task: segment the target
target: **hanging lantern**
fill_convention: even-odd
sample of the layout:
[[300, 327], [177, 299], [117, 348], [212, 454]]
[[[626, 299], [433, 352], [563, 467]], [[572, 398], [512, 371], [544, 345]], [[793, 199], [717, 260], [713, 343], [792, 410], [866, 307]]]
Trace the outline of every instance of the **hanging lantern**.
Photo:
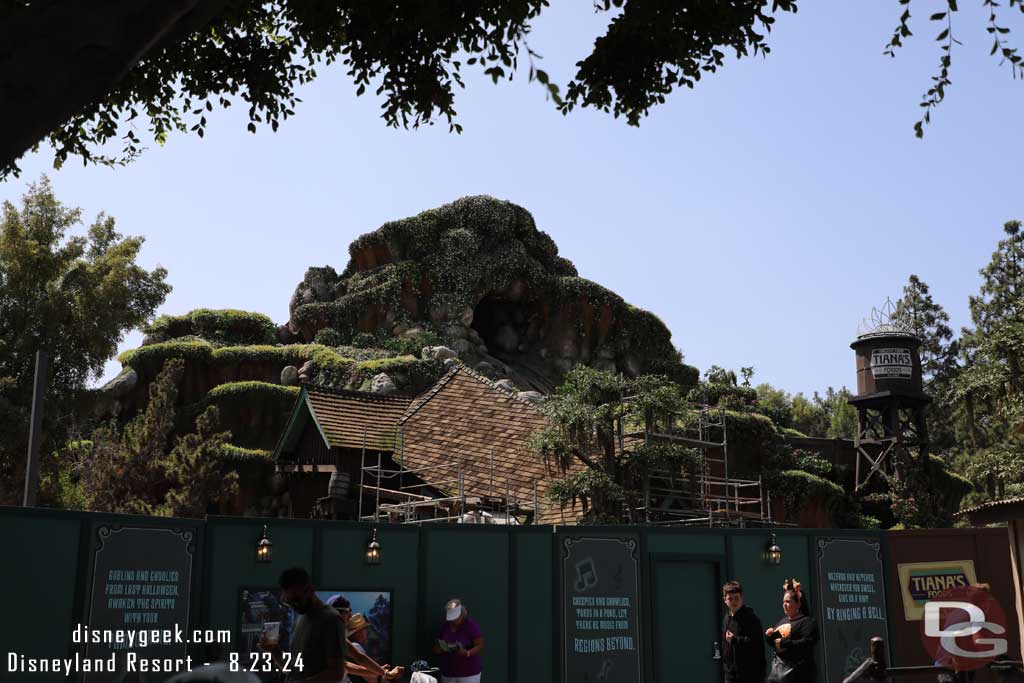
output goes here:
[[372, 533], [371, 538], [366, 550], [365, 562], [369, 565], [377, 565], [381, 564], [381, 546], [377, 539], [377, 531], [375, 527]]
[[264, 525], [261, 537], [256, 544], [256, 561], [259, 563], [270, 563], [272, 558], [272, 543], [268, 537], [268, 529], [267, 525]]
[[769, 563], [773, 565], [781, 565], [782, 551], [776, 541], [775, 533], [773, 532], [770, 536], [770, 543], [766, 554]]

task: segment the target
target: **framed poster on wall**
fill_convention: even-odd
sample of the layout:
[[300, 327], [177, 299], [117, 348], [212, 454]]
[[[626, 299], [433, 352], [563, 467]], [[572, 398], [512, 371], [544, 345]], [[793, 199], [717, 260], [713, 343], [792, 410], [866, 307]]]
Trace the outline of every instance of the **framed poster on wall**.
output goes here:
[[[263, 631], [277, 631], [280, 649], [287, 651], [290, 647], [292, 634], [299, 614], [281, 602], [279, 588], [258, 587], [242, 589], [239, 602], [239, 633], [237, 650], [242, 664], [248, 663], [252, 654], [259, 652], [258, 644]], [[392, 647], [392, 592], [388, 590], [317, 589], [316, 594], [324, 603], [339, 594], [349, 600], [353, 613], [362, 613], [368, 623], [368, 636], [365, 648], [369, 656], [379, 663], [391, 663]], [[260, 674], [261, 680], [268, 682], [276, 680], [277, 674]]]

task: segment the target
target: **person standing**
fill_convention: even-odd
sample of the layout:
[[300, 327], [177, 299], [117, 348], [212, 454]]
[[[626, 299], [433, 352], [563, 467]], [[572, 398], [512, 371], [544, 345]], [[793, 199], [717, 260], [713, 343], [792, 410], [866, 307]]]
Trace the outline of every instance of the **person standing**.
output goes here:
[[723, 600], [727, 610], [722, 623], [722, 664], [726, 683], [764, 683], [766, 662], [765, 650], [762, 641], [762, 625], [752, 608], [744, 603], [741, 584], [737, 581], [729, 581], [722, 586]]
[[[344, 655], [346, 642], [345, 631], [341, 615], [335, 609], [324, 604], [317, 595], [308, 574], [303, 568], [296, 567], [287, 570], [280, 575], [281, 601], [299, 614], [290, 641], [291, 650], [290, 671], [285, 679], [290, 683], [341, 683], [346, 677], [346, 666]], [[277, 647], [269, 645], [264, 637], [260, 643], [261, 649], [273, 651]]]
[[783, 605], [784, 617], [773, 627], [765, 630], [765, 637], [769, 645], [776, 650], [768, 683], [817, 683], [817, 673], [814, 655], [814, 649], [819, 639], [818, 628], [814, 619], [810, 616], [808, 602], [802, 592], [800, 583], [794, 579], [785, 581], [784, 588]]
[[381, 665], [367, 655], [365, 647], [367, 641], [369, 624], [360, 613], [352, 613], [350, 601], [340, 594], [329, 597], [325, 604], [337, 610], [342, 619], [346, 634], [346, 673], [343, 683], [351, 683], [351, 676], [356, 676], [362, 680], [377, 683], [398, 678], [405, 672], [403, 667], [388, 669], [386, 665]]
[[483, 638], [481, 630], [477, 623], [469, 617], [469, 612], [458, 597], [446, 603], [446, 621], [439, 632], [433, 649], [436, 654], [440, 654], [440, 667], [442, 675], [442, 683], [481, 683], [482, 664], [480, 653], [483, 648]]

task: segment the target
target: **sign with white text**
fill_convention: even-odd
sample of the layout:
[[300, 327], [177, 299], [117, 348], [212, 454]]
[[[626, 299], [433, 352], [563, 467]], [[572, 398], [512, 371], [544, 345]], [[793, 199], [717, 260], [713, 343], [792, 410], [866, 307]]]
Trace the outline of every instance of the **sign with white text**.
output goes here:
[[638, 537], [587, 537], [567, 535], [561, 537], [561, 551], [563, 659], [563, 683], [635, 683], [643, 679], [641, 665], [638, 541]]
[[872, 351], [871, 360], [871, 370], [873, 378], [911, 378], [913, 368], [912, 355], [909, 349], [901, 348], [880, 348]]

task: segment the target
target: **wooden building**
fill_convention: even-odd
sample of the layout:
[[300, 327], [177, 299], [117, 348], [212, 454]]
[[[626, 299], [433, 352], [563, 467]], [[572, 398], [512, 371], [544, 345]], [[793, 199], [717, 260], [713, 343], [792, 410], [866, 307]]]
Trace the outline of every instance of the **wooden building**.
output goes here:
[[548, 499], [550, 483], [563, 475], [528, 448], [529, 436], [547, 423], [539, 408], [463, 365], [456, 365], [429, 390], [414, 398], [303, 386], [274, 455], [278, 472], [287, 480], [287, 516], [352, 519], [376, 514], [392, 521], [455, 519], [469, 512], [501, 517], [501, 522], [574, 523], [579, 509], [562, 510]]
[[[394, 452], [398, 437], [397, 423], [412, 401], [411, 397], [387, 396], [363, 392], [341, 391], [308, 386], [302, 388], [274, 454], [277, 471], [286, 478], [288, 496], [285, 517], [312, 517], [320, 500], [330, 498], [320, 505], [330, 505], [332, 509], [316, 515], [340, 519], [355, 519], [358, 515], [358, 502], [361, 465], [367, 457], [389, 461]], [[334, 496], [329, 495], [333, 477]]]

